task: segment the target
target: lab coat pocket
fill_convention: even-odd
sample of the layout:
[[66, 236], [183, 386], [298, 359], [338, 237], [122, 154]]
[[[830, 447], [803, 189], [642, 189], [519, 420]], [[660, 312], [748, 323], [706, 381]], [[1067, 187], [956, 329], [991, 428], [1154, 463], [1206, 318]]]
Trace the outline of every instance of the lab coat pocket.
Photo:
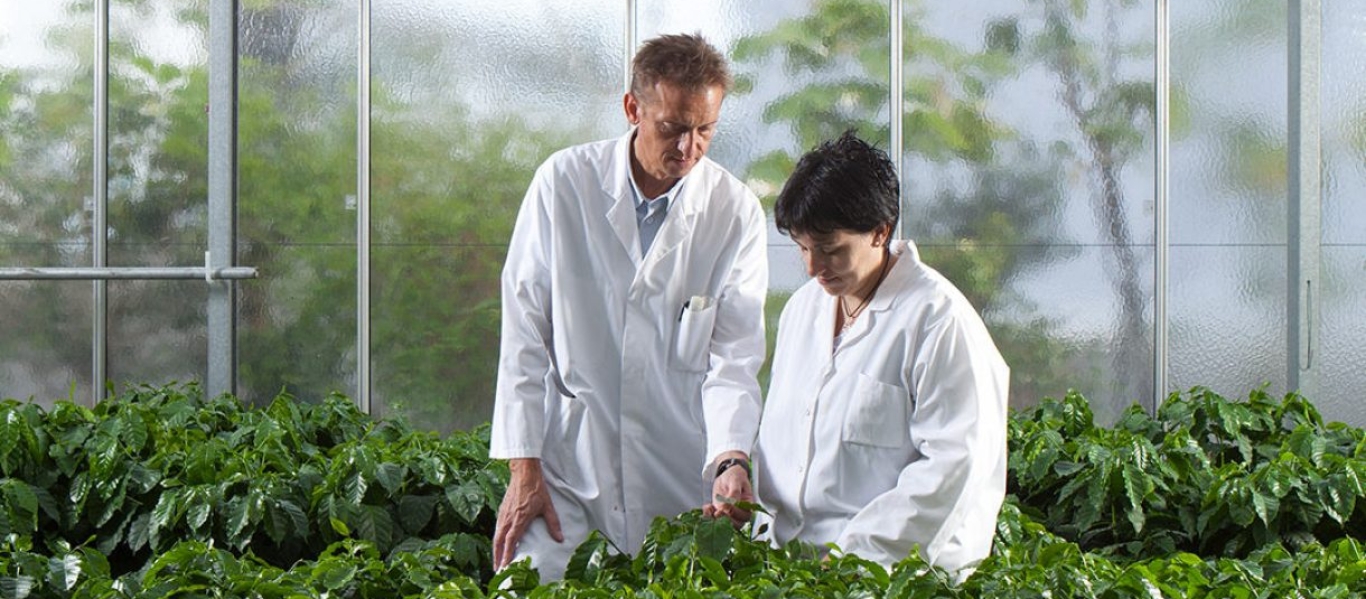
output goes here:
[[909, 426], [907, 418], [909, 395], [904, 389], [894, 385], [887, 384], [860, 373], [849, 401], [841, 436], [845, 442], [889, 448], [904, 447], [909, 441]]
[[674, 366], [682, 371], [703, 372], [707, 369], [712, 335], [717, 312], [715, 300], [708, 296], [693, 296], [682, 308], [678, 320], [674, 348]]

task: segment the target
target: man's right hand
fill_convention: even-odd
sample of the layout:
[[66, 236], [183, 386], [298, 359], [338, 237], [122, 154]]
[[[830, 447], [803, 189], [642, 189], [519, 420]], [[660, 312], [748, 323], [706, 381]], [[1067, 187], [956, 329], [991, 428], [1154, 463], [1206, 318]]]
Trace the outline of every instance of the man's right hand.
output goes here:
[[544, 518], [549, 533], [556, 542], [564, 542], [560, 523], [543, 476], [540, 460], [535, 458], [510, 459], [511, 478], [505, 495], [499, 509], [493, 544], [494, 569], [502, 569], [510, 563], [520, 540], [532, 522], [539, 517]]

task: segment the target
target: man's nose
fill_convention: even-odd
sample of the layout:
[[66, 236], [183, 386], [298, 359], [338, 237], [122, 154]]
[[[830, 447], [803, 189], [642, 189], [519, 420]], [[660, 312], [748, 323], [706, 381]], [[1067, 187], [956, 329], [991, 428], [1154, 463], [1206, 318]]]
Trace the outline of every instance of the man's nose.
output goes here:
[[686, 158], [692, 158], [699, 150], [700, 135], [695, 131], [691, 131], [683, 133], [679, 136], [677, 150]]

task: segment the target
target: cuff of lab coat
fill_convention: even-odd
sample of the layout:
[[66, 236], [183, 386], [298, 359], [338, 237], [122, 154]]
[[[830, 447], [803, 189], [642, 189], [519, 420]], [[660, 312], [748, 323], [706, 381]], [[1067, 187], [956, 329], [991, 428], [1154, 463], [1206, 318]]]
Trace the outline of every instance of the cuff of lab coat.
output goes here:
[[542, 458], [540, 448], [527, 445], [517, 446], [490, 447], [489, 458], [494, 459]]

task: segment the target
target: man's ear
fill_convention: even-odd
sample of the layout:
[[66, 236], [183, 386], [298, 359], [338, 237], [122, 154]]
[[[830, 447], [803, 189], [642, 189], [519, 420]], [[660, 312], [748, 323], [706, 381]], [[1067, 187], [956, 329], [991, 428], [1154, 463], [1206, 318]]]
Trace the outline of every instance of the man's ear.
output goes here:
[[627, 92], [623, 98], [623, 106], [627, 120], [632, 125], [639, 125], [641, 118], [641, 104], [632, 92]]

